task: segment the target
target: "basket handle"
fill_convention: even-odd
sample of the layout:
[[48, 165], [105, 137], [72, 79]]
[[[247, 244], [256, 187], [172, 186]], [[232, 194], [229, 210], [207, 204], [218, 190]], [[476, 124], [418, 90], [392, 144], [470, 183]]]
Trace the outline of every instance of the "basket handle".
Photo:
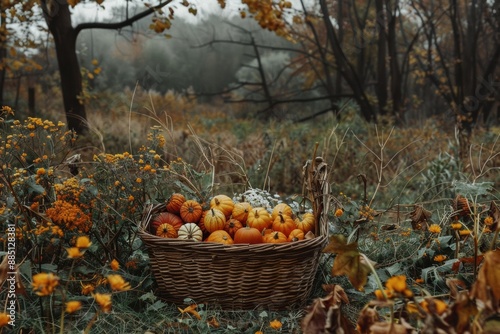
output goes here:
[[315, 218], [315, 231], [319, 231], [320, 235], [328, 236], [328, 215], [330, 202], [329, 198], [330, 194], [330, 186], [328, 180], [328, 164], [322, 159], [324, 158], [317, 156], [312, 161], [308, 160], [303, 168], [305, 181], [304, 182], [308, 192], [309, 198], [312, 204]]

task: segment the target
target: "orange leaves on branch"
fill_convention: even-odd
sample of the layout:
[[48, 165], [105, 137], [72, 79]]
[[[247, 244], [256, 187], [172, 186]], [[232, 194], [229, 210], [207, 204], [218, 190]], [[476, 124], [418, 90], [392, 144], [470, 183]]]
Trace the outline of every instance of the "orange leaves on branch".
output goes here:
[[341, 313], [341, 305], [350, 303], [349, 302], [347, 295], [340, 285], [323, 285], [323, 289], [329, 294], [323, 298], [316, 298], [313, 302], [307, 309], [307, 313], [304, 317], [301, 324], [302, 332], [306, 334], [321, 333], [354, 333], [354, 329], [347, 318]]
[[357, 242], [347, 244], [346, 236], [340, 235], [334, 235], [330, 237], [330, 241], [323, 251], [325, 253], [337, 254], [332, 268], [332, 275], [337, 276], [346, 275], [353, 286], [358, 290], [362, 291], [371, 270], [369, 265], [366, 261], [365, 257], [358, 251]]
[[286, 23], [283, 17], [284, 11], [292, 7], [291, 2], [287, 1], [280, 1], [276, 4], [271, 0], [241, 0], [243, 4], [247, 4], [249, 13], [253, 15], [254, 18], [259, 24], [263, 29], [267, 29], [270, 31], [274, 31], [277, 35], [282, 36], [287, 35]]

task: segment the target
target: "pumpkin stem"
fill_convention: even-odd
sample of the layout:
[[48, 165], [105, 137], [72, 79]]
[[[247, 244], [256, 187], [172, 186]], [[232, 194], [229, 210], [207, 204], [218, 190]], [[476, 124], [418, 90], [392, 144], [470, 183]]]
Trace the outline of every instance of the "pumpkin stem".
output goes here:
[[213, 208], [211, 208], [212, 217], [213, 216], [215, 216], [215, 213]]
[[282, 213], [280, 211], [279, 216], [282, 224], [283, 222], [284, 224], [284, 220], [285, 221]]

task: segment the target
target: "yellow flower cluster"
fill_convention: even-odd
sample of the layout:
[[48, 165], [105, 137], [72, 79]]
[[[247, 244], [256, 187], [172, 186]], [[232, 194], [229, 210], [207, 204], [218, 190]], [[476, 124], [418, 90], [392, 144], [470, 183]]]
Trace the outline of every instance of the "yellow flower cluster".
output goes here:
[[430, 233], [439, 234], [441, 232], [441, 228], [440, 226], [436, 224], [433, 224], [429, 226], [428, 230]]
[[406, 281], [406, 276], [402, 275], [394, 276], [388, 279], [385, 285], [386, 287], [385, 291], [377, 290], [374, 292], [378, 300], [385, 300], [386, 298], [391, 299], [397, 297], [406, 297], [408, 298], [413, 296], [413, 292], [408, 288]]
[[97, 294], [93, 294], [94, 299], [104, 313], [108, 313], [110, 312], [112, 307], [111, 294], [107, 294], [95, 293]]
[[123, 279], [123, 277], [117, 274], [112, 274], [107, 276], [107, 280], [112, 290], [117, 291], [126, 291], [131, 289], [130, 284]]
[[85, 214], [79, 206], [68, 202], [63, 200], [56, 200], [51, 207], [46, 210], [47, 217], [51, 219], [54, 223], [69, 230], [77, 230], [81, 232], [88, 232], [92, 225], [89, 215]]
[[42, 296], [47, 296], [53, 293], [55, 289], [59, 284], [59, 277], [51, 273], [40, 273], [32, 276], [32, 285], [33, 289], [37, 295]]
[[371, 206], [365, 205], [367, 206], [362, 206], [359, 211], [359, 214], [361, 218], [364, 218], [369, 221], [373, 220], [375, 215], [376, 211], [371, 208], [369, 207]]

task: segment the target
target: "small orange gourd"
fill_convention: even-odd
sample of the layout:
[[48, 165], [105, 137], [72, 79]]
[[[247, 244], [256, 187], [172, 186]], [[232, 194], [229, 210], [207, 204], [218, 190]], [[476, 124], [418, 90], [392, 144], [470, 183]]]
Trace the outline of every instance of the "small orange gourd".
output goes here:
[[210, 208], [214, 208], [219, 210], [224, 214], [226, 218], [230, 218], [232, 211], [234, 207], [234, 203], [232, 199], [229, 196], [220, 194], [213, 197], [210, 202]]
[[223, 230], [216, 230], [209, 235], [205, 241], [210, 242], [214, 242], [229, 245], [233, 244], [234, 242], [230, 235], [225, 231]]
[[243, 224], [239, 221], [233, 218], [230, 218], [230, 219], [226, 221], [224, 228], [224, 229], [233, 239], [237, 230], [243, 227]]
[[258, 229], [250, 227], [251, 226], [247, 226], [243, 228], [242, 228], [235, 232], [234, 243], [239, 244], [243, 243], [254, 244], [262, 243], [263, 239], [261, 233]]
[[278, 203], [273, 209], [271, 215], [273, 219], [273, 221], [277, 218], [279, 214], [281, 214], [292, 217], [293, 215], [293, 211], [291, 207], [288, 204], [284, 203]]
[[166, 223], [159, 225], [159, 226], [156, 231], [156, 235], [165, 238], [177, 238], [178, 236], [178, 234], [174, 227], [172, 225]]
[[270, 227], [272, 223], [272, 218], [268, 211], [263, 207], [257, 207], [252, 209], [253, 210], [249, 212], [247, 219], [247, 226], [253, 227], [258, 229], [260, 231]]
[[310, 231], [314, 232], [315, 220], [314, 216], [311, 212], [307, 212], [302, 215], [302, 220], [298, 219], [297, 217], [295, 221], [296, 223], [296, 227], [300, 229], [306, 233]]
[[182, 205], [186, 200], [186, 199], [183, 194], [177, 193], [173, 193], [166, 202], [166, 210], [171, 213], [177, 214], [177, 216], [180, 212], [180, 209]]
[[266, 243], [283, 243], [287, 242], [287, 237], [281, 232], [277, 231], [273, 231], [272, 233], [266, 235], [264, 241]]
[[152, 232], [157, 230], [159, 226], [166, 223], [171, 225], [178, 231], [180, 227], [181, 227], [183, 223], [182, 219], [178, 216], [172, 213], [168, 212], [162, 212], [153, 218], [153, 219], [150, 224], [152, 231]]
[[235, 203], [231, 216], [235, 219], [239, 221], [243, 224], [245, 225], [247, 220], [248, 215], [252, 208], [251, 204], [248, 202], [237, 202], [239, 203]]
[[290, 232], [296, 228], [296, 225], [293, 219], [289, 216], [284, 215], [280, 213], [277, 216], [273, 222], [272, 227], [273, 230], [282, 232], [287, 237], [289, 236]]
[[222, 211], [213, 208], [209, 210], [208, 211], [204, 217], [204, 225], [206, 230], [210, 233], [211, 233], [217, 230], [223, 230], [226, 222], [226, 220], [225, 216]]
[[293, 229], [295, 230], [291, 231], [286, 241], [293, 242], [301, 240], [304, 240], [304, 236], [305, 236], [304, 232], [300, 229]]
[[182, 220], [186, 223], [196, 223], [200, 220], [202, 213], [203, 210], [201, 204], [194, 200], [187, 200], [181, 205], [180, 212], [180, 216]]

